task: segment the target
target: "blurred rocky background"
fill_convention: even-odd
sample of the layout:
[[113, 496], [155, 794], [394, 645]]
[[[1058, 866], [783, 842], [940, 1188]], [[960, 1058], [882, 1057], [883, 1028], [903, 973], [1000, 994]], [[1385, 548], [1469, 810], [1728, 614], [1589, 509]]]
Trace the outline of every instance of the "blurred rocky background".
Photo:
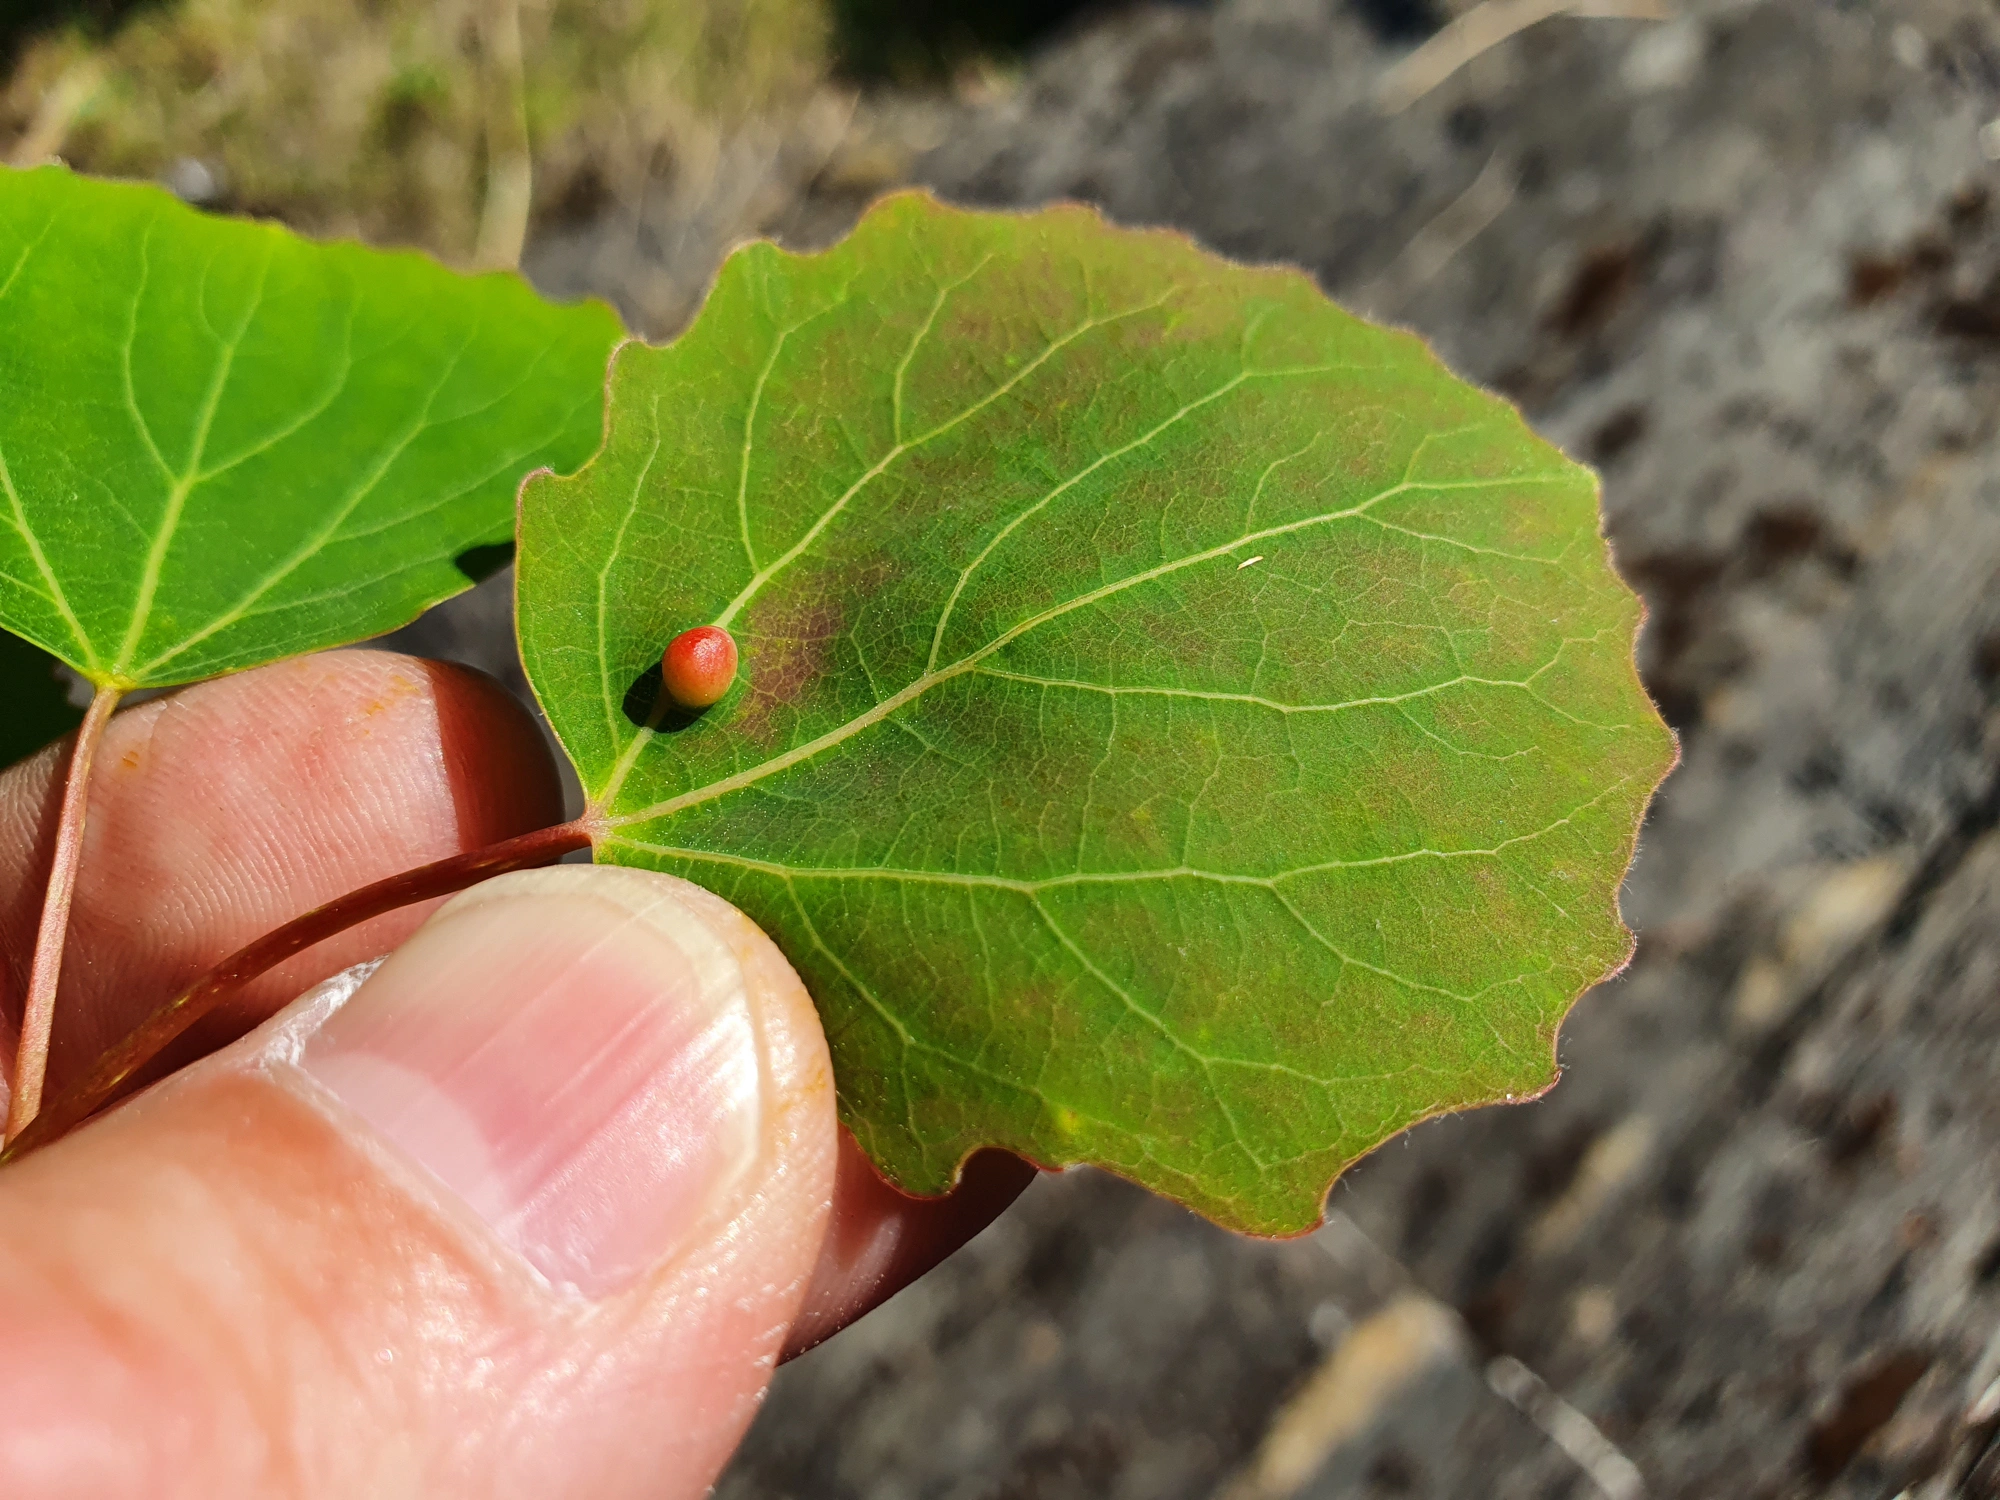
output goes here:
[[[1541, 1102], [1428, 1123], [1380, 1151], [1334, 1190], [1324, 1230], [1288, 1244], [1239, 1240], [1099, 1174], [1047, 1178], [969, 1249], [861, 1324], [786, 1369], [720, 1493], [732, 1500], [1390, 1497], [2000, 1497], [2000, 351], [2000, 11], [1984, 0], [1246, 0], [1092, 8], [880, 0], [224, 0], [59, 6], [0, 0], [0, 150], [164, 181], [199, 203], [523, 269], [552, 295], [602, 294], [648, 337], [680, 327], [730, 243], [760, 233], [803, 247], [835, 239], [874, 194], [909, 182], [985, 206], [1086, 198], [1122, 222], [1176, 225], [1233, 256], [1304, 264], [1342, 301], [1425, 332], [1460, 372], [1509, 393], [1543, 432], [1600, 467], [1617, 561], [1651, 606], [1641, 663], [1685, 756], [1654, 810], [1625, 899], [1641, 945], [1630, 972], [1583, 999], [1563, 1034], [1564, 1081]], [[504, 575], [398, 635], [400, 645], [477, 662], [513, 682]]]

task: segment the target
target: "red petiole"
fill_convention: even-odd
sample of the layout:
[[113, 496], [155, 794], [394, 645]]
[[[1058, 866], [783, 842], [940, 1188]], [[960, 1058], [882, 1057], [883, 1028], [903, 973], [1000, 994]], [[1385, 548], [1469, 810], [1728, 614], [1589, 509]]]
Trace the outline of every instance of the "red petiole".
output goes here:
[[106, 1052], [86, 1078], [38, 1114], [0, 1150], [0, 1164], [50, 1143], [126, 1092], [145, 1066], [179, 1036], [245, 984], [308, 947], [375, 916], [420, 901], [457, 892], [498, 874], [548, 865], [592, 842], [588, 826], [581, 818], [438, 861], [359, 888], [303, 914], [230, 955], [157, 1010], [120, 1043]]
[[16, 1055], [13, 1088], [1, 1141], [12, 1143], [29, 1125], [40, 1110], [57, 990], [73, 894], [81, 858], [92, 763], [106, 725], [122, 694], [116, 687], [98, 687], [77, 733], [67, 769], [51, 865], [33, 956]]

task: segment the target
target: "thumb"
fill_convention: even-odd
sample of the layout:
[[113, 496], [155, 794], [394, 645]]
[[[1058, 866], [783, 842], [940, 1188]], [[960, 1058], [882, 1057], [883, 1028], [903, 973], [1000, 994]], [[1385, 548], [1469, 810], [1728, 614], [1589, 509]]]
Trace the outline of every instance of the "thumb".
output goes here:
[[13, 1497], [244, 1496], [698, 1496], [705, 1492], [751, 1417], [812, 1273], [833, 1185], [837, 1138], [827, 1053], [810, 1000], [775, 946], [737, 910], [699, 888], [658, 874], [574, 865], [497, 878], [452, 900], [360, 986], [324, 985], [264, 1028], [0, 1176], [0, 1493]]

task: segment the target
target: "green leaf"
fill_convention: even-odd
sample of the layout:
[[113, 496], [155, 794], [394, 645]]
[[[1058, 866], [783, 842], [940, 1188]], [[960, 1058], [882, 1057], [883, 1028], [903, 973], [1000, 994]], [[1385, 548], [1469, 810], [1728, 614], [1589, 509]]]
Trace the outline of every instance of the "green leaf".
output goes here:
[[600, 441], [603, 366], [619, 327], [603, 305], [548, 306], [514, 276], [459, 277], [420, 255], [304, 241], [275, 226], [203, 216], [156, 188], [96, 181], [46, 168], [0, 172], [0, 623], [47, 649], [102, 686], [151, 686], [190, 681], [386, 631], [469, 585], [457, 555], [508, 540], [516, 482], [531, 468], [578, 466]]
[[31, 755], [50, 742], [77, 727], [83, 712], [70, 704], [64, 687], [54, 675], [55, 661], [48, 653], [5, 631], [0, 631], [0, 769]]
[[[1230, 265], [1169, 234], [1119, 231], [1073, 206], [1018, 217], [960, 212], [915, 194], [886, 200], [835, 250], [801, 258], [755, 244], [731, 257], [694, 328], [669, 348], [627, 347], [614, 362], [607, 446], [579, 477], [524, 488], [519, 581], [524, 661], [600, 820], [596, 856], [683, 874], [737, 903], [775, 935], [823, 1009], [845, 1119], [891, 1180], [918, 1194], [946, 1190], [968, 1152], [994, 1142], [1046, 1164], [1098, 1162], [1244, 1230], [1290, 1233], [1317, 1223], [1328, 1182], [1355, 1157], [1427, 1114], [1539, 1091], [1554, 1077], [1554, 1031], [1574, 997], [1629, 954], [1615, 899], [1642, 812], [1674, 749], [1631, 664], [1639, 604], [1608, 567], [1593, 476], [1532, 435], [1510, 406], [1452, 379], [1416, 338], [1356, 321], [1294, 271]], [[660, 650], [681, 629], [711, 621], [737, 634], [744, 664], [732, 694], [694, 721], [665, 715], [654, 698]]]

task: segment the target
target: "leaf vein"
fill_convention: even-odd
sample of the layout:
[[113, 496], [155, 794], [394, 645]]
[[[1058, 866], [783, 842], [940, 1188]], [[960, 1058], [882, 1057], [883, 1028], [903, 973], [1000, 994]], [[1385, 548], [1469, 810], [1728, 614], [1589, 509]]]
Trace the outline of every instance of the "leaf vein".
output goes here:
[[604, 841], [653, 855], [739, 868], [791, 880], [881, 880], [998, 890], [1033, 896], [1045, 891], [1076, 886], [1110, 886], [1182, 880], [1271, 889], [1289, 881], [1315, 875], [1385, 867], [1425, 860], [1448, 861], [1498, 857], [1513, 848], [1548, 837], [1626, 786], [1631, 778], [1626, 776], [1545, 826], [1483, 846], [1440, 850], [1422, 847], [1376, 856], [1320, 861], [1263, 875], [1211, 870], [1187, 864], [1129, 871], [1078, 871], [1031, 879], [998, 875], [863, 865], [813, 867], [788, 864], [714, 850], [660, 844], [617, 831], [607, 835]]
[[1531, 694], [1534, 681], [1546, 667], [1523, 679], [1505, 679], [1463, 674], [1402, 693], [1373, 695], [1331, 703], [1291, 703], [1257, 694], [1190, 689], [1150, 685], [1101, 684], [1078, 679], [1059, 679], [980, 666], [971, 669], [975, 674], [1039, 687], [1078, 691], [1114, 697], [1149, 696], [1209, 703], [1239, 703], [1285, 714], [1326, 714], [1341, 713], [1363, 708], [1400, 705], [1465, 686], [1523, 690]]
[[[1361, 515], [1374, 506], [1414, 486], [1405, 480], [1343, 510], [1276, 525], [1121, 578], [1054, 606], [1015, 625], [978, 650], [948, 666], [927, 673], [872, 708], [807, 743], [733, 775], [639, 809], [608, 818], [610, 826], [623, 826], [667, 816], [695, 805], [722, 797], [787, 769], [861, 733], [937, 685], [968, 672], [1018, 638], [1077, 609], [1084, 608], [1143, 584], [1224, 556], [1244, 546]], [[1487, 488], [1524, 482], [1515, 476], [1467, 482], [1458, 488]]]
[[0, 282], [0, 300], [4, 300], [10, 292], [19, 274], [53, 229], [58, 215], [51, 212], [40, 233], [24, 245], [20, 256], [9, 271], [5, 280]]
[[[626, 534], [638, 513], [645, 485], [665, 439], [659, 425], [659, 399], [655, 396], [650, 409], [653, 440], [633, 486], [631, 497], [598, 573], [596, 621], [600, 690], [611, 742], [618, 743], [622, 695], [615, 695], [610, 672], [609, 620], [610, 616], [609, 577], [620, 557]], [[651, 725], [641, 726], [615, 763], [600, 802], [606, 805], [614, 798], [653, 733]]]
[[3, 451], [0, 451], [0, 488], [4, 488], [9, 504], [8, 519], [28, 549], [37, 571], [46, 585], [51, 602], [58, 611], [79, 648], [90, 671], [94, 674], [101, 673], [98, 654], [69, 601], [58, 577], [51, 566], [37, 536], [28, 523], [22, 499], [14, 482]]
[[1101, 468], [1144, 447], [1195, 412], [1229, 394], [1251, 378], [1251, 372], [1243, 372], [1208, 394], [1190, 401], [1138, 437], [1106, 453], [1062, 481], [1017, 514], [998, 531], [960, 573], [940, 613], [925, 670], [934, 670], [943, 645], [946, 628], [967, 584], [982, 565], [1020, 527], [1063, 494]]
[[952, 417], [912, 439], [896, 442], [851, 484], [780, 557], [758, 572], [712, 623], [726, 629], [764, 586], [806, 551], [867, 485], [890, 467], [898, 458], [923, 446], [965, 422], [1007, 394], [1067, 345], [1096, 328], [1155, 307], [1159, 302], [1085, 322], [1053, 342], [985, 396]]
[[407, 427], [308, 536], [273, 568], [255, 582], [235, 603], [201, 628], [150, 660], [140, 671], [141, 677], [154, 673], [177, 657], [256, 612], [257, 603], [323, 549], [375, 489], [405, 451], [431, 425], [430, 414], [439, 395], [449, 383], [473, 338], [471, 333], [453, 354]]
[[[220, 399], [242, 341], [263, 302], [277, 241], [269, 238], [254, 291], [236, 328], [225, 337], [196, 419], [186, 468], [171, 484], [158, 529], [143, 564], [130, 621], [118, 651], [113, 671], [124, 676], [149, 622], [167, 554], [184, 512], [186, 501], [196, 483]], [[137, 303], [135, 299], [133, 333], [127, 344], [126, 377], [128, 400], [131, 392], [130, 351], [136, 336]]]

